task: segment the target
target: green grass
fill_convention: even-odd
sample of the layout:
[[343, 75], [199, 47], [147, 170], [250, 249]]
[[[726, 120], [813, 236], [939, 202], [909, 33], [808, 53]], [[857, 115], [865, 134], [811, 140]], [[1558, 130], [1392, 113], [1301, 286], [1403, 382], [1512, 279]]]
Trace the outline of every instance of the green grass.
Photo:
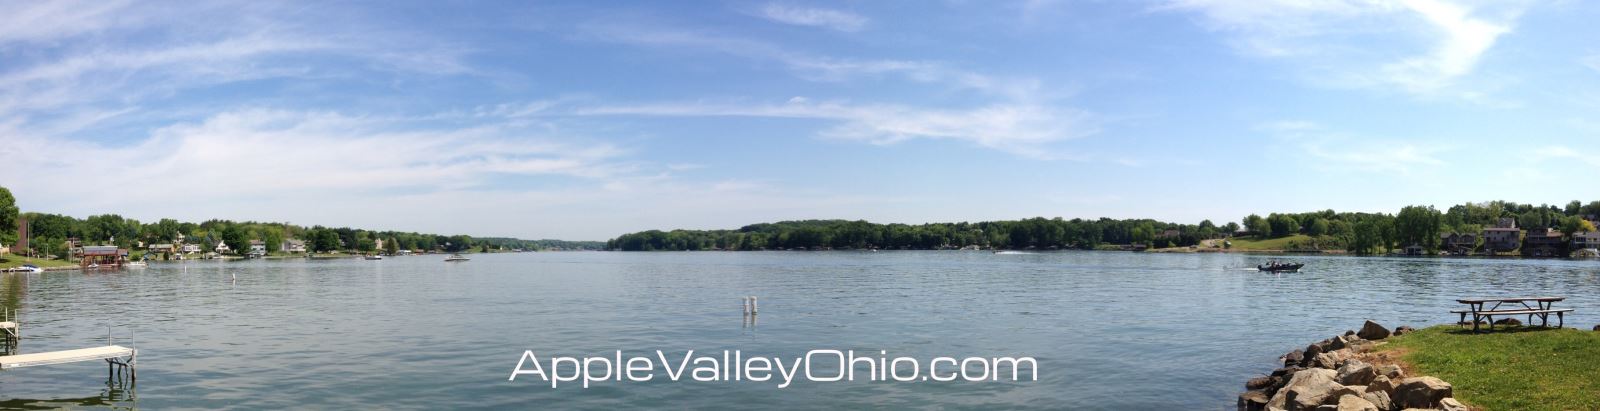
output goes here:
[[1470, 406], [1487, 410], [1553, 410], [1600, 409], [1600, 333], [1570, 329], [1519, 328], [1482, 334], [1473, 334], [1453, 326], [1436, 326], [1391, 339], [1390, 343], [1379, 347], [1378, 351], [1394, 351], [1420, 374], [1438, 377], [1453, 384], [1455, 397]]
[[1300, 234], [1270, 239], [1238, 238], [1230, 239], [1232, 245], [1231, 250], [1284, 250], [1289, 248], [1288, 243], [1292, 242], [1296, 243], [1299, 247], [1307, 247], [1311, 244], [1312, 240], [1311, 236]]
[[24, 257], [10, 254], [0, 255], [0, 269], [8, 269], [30, 264], [43, 268], [62, 267], [75, 267], [77, 264], [73, 262], [60, 260], [50, 260], [35, 258]]

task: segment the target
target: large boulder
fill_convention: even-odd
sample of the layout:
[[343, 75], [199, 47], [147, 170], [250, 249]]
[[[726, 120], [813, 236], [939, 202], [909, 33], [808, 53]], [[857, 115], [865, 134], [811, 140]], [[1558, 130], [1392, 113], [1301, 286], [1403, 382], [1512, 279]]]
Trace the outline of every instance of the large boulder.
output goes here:
[[1378, 375], [1367, 384], [1366, 392], [1382, 392], [1386, 394], [1392, 394], [1395, 387], [1391, 379], [1386, 376]]
[[1338, 373], [1336, 379], [1340, 384], [1347, 385], [1367, 385], [1373, 381], [1378, 375], [1376, 369], [1372, 366], [1358, 360], [1350, 360], [1337, 370]]
[[1353, 355], [1349, 350], [1335, 350], [1318, 354], [1313, 360], [1311, 365], [1317, 368], [1336, 369], [1344, 364], [1346, 360], [1350, 359]]
[[1391, 335], [1390, 330], [1371, 320], [1367, 320], [1364, 324], [1361, 329], [1356, 335], [1364, 339], [1371, 340], [1379, 340], [1387, 338]]
[[1303, 350], [1297, 349], [1286, 354], [1282, 357], [1284, 366], [1288, 366], [1299, 365], [1303, 363], [1305, 356]]
[[1270, 398], [1265, 392], [1258, 390], [1251, 390], [1240, 394], [1237, 407], [1241, 411], [1262, 411], [1266, 410], [1266, 406]]
[[1592, 330], [1595, 331], [1600, 331], [1600, 325], [1595, 325]]
[[1280, 409], [1288, 411], [1313, 410], [1327, 401], [1332, 390], [1344, 387], [1333, 380], [1337, 374], [1333, 369], [1307, 369], [1295, 373], [1288, 383], [1274, 395], [1267, 405], [1268, 409]]
[[1398, 365], [1390, 364], [1379, 367], [1378, 370], [1379, 374], [1387, 377], [1392, 380], [1397, 380], [1403, 377], [1404, 373]]
[[1346, 395], [1339, 398], [1337, 404], [1337, 411], [1381, 411], [1376, 405], [1366, 400], [1359, 396], [1353, 395]]
[[1424, 376], [1422, 377], [1406, 378], [1397, 385], [1391, 398], [1398, 406], [1408, 408], [1437, 408], [1443, 399], [1453, 397], [1453, 389], [1451, 384], [1434, 377]]
[[1410, 333], [1415, 331], [1415, 329], [1409, 326], [1402, 325], [1402, 326], [1396, 328], [1392, 334], [1394, 336], [1398, 336]]
[[1372, 390], [1370, 387], [1362, 396], [1363, 399], [1376, 406], [1380, 410], [1389, 410], [1393, 409], [1392, 404], [1393, 404], [1387, 392]]
[[1276, 383], [1276, 378], [1271, 376], [1254, 377], [1246, 382], [1246, 390], [1255, 390], [1268, 388]]
[[1453, 398], [1446, 398], [1440, 401], [1440, 409], [1444, 411], [1469, 411], [1470, 409], [1460, 402]]
[[1336, 336], [1327, 340], [1325, 340], [1326, 344], [1326, 351], [1333, 351], [1342, 349], [1346, 348], [1347, 341], [1345, 336], [1341, 335], [1342, 336]]

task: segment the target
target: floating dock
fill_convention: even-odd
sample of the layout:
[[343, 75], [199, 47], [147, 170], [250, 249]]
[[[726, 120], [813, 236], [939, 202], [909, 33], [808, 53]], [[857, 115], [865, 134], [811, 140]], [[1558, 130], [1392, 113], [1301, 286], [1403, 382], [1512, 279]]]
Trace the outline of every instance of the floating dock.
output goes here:
[[113, 365], [131, 366], [135, 361], [137, 350], [116, 345], [98, 347], [70, 350], [4, 356], [0, 356], [0, 370], [24, 367], [59, 364], [98, 360], [104, 360]]

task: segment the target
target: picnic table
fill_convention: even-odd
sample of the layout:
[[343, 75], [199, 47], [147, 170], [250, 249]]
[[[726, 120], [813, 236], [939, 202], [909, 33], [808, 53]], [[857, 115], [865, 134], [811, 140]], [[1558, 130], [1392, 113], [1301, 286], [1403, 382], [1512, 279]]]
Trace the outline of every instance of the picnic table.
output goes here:
[[[1489, 324], [1489, 329], [1493, 330], [1493, 317], [1498, 316], [1526, 315], [1530, 326], [1535, 315], [1541, 319], [1541, 326], [1548, 326], [1548, 316], [1555, 313], [1558, 318], [1558, 327], [1564, 326], [1564, 313], [1574, 311], [1573, 309], [1552, 309], [1553, 303], [1563, 301], [1565, 297], [1513, 297], [1511, 298], [1468, 298], [1455, 300], [1459, 303], [1468, 305], [1468, 310], [1453, 310], [1461, 316], [1460, 324], [1464, 325], [1468, 314], [1472, 315], [1473, 332], [1479, 331], [1479, 323], [1486, 320]], [[1501, 305], [1509, 305], [1509, 308], [1501, 309]], [[1488, 308], [1484, 306], [1493, 303]]]

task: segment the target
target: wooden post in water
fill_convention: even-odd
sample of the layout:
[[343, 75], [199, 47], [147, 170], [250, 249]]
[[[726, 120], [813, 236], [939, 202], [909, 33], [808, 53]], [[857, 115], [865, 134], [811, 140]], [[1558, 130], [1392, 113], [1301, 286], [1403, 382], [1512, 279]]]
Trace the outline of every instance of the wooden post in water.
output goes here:
[[752, 316], [758, 314], [758, 301], [756, 296], [749, 296], [749, 312]]

